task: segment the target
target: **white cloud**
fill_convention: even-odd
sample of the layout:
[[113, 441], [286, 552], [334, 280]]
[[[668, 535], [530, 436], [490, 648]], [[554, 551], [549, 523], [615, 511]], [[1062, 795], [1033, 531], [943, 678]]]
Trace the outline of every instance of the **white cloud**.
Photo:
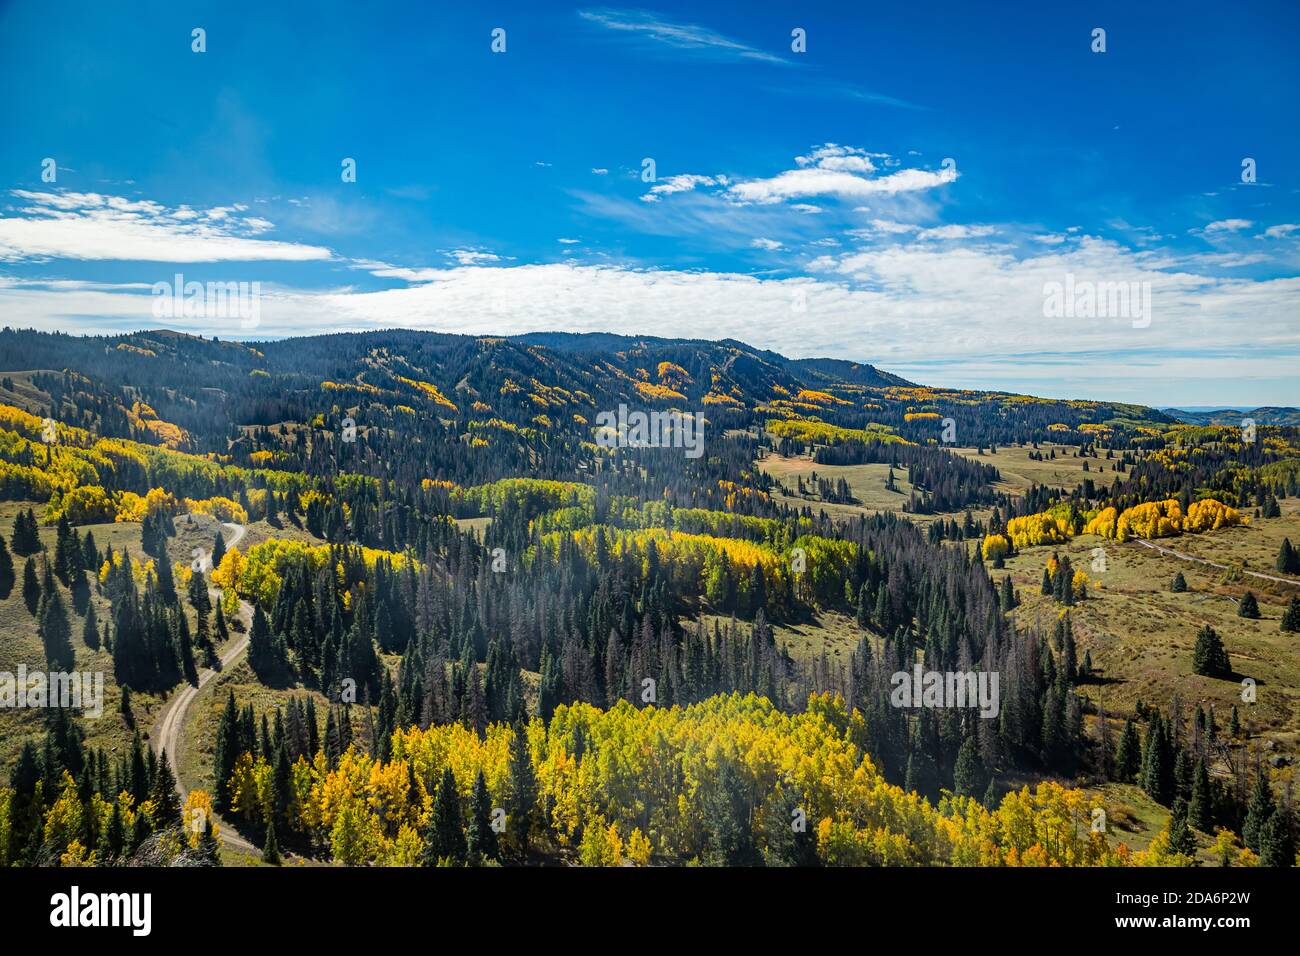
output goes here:
[[[1204, 234], [1212, 235], [1237, 232], [1249, 228], [1253, 225], [1253, 221], [1239, 218], [1233, 218], [1211, 222], [1201, 230]], [[1197, 232], [1194, 228], [1191, 232]]]
[[1265, 237], [1274, 239], [1281, 238], [1288, 238], [1293, 234], [1300, 230], [1300, 224], [1279, 224], [1267, 228], [1264, 233]]
[[873, 178], [853, 172], [819, 165], [788, 170], [770, 178], [734, 183], [728, 193], [738, 201], [768, 204], [790, 199], [828, 196], [855, 199], [923, 190], [953, 182], [958, 175], [954, 167], [933, 171], [917, 169], [903, 169], [879, 178]]
[[571, 238], [559, 238], [557, 241], [562, 244], [570, 245], [579, 243], [581, 241], [579, 239]]
[[[918, 230], [918, 226], [911, 224], [901, 223], [890, 220], [878, 219], [871, 219], [870, 224], [875, 231], [891, 234], [904, 234]], [[868, 211], [864, 209], [854, 211]]]
[[172, 210], [156, 202], [88, 193], [41, 193], [14, 189], [13, 195], [30, 203], [15, 216], [0, 216], [0, 261], [51, 259], [187, 262], [249, 261], [301, 261], [331, 259], [331, 251], [323, 247], [253, 238], [275, 227], [263, 217], [241, 217], [247, 206], [216, 207], [199, 213], [185, 205]]
[[783, 245], [778, 241], [767, 238], [760, 237], [753, 240], [752, 245], [753, 247], [769, 251], [776, 251], [782, 249]]
[[607, 175], [609, 171], [607, 168], [592, 168], [590, 173], [597, 175]]
[[678, 174], [658, 181], [649, 191], [641, 197], [643, 201], [656, 202], [663, 196], [683, 192], [688, 192], [702, 186], [714, 186], [725, 182], [725, 178], [714, 177], [695, 174]]
[[942, 240], [976, 238], [987, 237], [996, 231], [993, 226], [983, 225], [970, 225], [953, 224], [919, 230], [916, 237], [921, 240]]
[[462, 265], [467, 266], [479, 265], [501, 261], [501, 257], [493, 253], [479, 250], [459, 249], [450, 251], [447, 255]]
[[[1212, 396], [1270, 376], [1300, 358], [1300, 333], [1294, 321], [1300, 277], [1259, 280], [1217, 277], [1192, 270], [1164, 271], [1155, 255], [1085, 236], [1076, 243], [1020, 257], [1008, 248], [951, 247], [919, 242], [824, 256], [814, 261], [815, 277], [776, 279], [741, 274], [552, 263], [540, 265], [474, 265], [400, 271], [379, 263], [357, 263], [419, 284], [379, 291], [274, 289], [263, 294], [260, 337], [397, 327], [477, 334], [506, 334], [548, 330], [638, 332], [665, 336], [735, 338], [795, 357], [830, 356], [858, 359], [929, 383], [1027, 391], [1041, 380], [1040, 392], [1102, 399], [1135, 396], [1133, 389], [1159, 380], [1178, 390], [1178, 375], [1195, 371], [1194, 387]], [[150, 296], [139, 289], [62, 289], [0, 282], [0, 309], [38, 327], [101, 332], [107, 327], [149, 327]], [[1151, 283], [1152, 322], [1144, 329], [1122, 319], [1044, 319], [1044, 283], [1062, 281], [1067, 273], [1082, 281]], [[1206, 357], [1206, 343], [1219, 343], [1215, 355]], [[796, 291], [806, 308], [794, 311]], [[190, 331], [213, 333], [196, 322]]]

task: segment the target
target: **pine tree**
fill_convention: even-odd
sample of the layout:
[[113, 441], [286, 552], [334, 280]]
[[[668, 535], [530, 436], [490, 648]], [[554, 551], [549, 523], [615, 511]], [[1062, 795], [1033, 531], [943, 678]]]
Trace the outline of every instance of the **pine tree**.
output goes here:
[[99, 627], [93, 602], [88, 605], [86, 616], [83, 622], [82, 636], [83, 642], [92, 650], [98, 650], [100, 643]]
[[38, 617], [38, 631], [42, 641], [48, 666], [51, 671], [71, 671], [75, 665], [75, 656], [71, 641], [71, 627], [62, 597], [57, 586], [53, 586], [47, 593], [41, 605]]
[[493, 809], [484, 773], [480, 768], [475, 778], [470, 801], [470, 815], [467, 830], [467, 851], [470, 861], [477, 865], [481, 865], [486, 862], [499, 860], [499, 851], [497, 834], [492, 827], [492, 817]]
[[1163, 805], [1168, 805], [1173, 794], [1173, 758], [1166, 728], [1163, 720], [1158, 713], [1151, 722], [1146, 736], [1141, 773], [1141, 787], [1153, 800]]
[[791, 783], [780, 786], [773, 802], [774, 806], [765, 858], [766, 865], [785, 867], [815, 867], [820, 865], [816, 850], [817, 846], [815, 832], [809, 820], [798, 790]]
[[1126, 784], [1136, 777], [1141, 761], [1141, 742], [1138, 736], [1138, 728], [1131, 717], [1125, 721], [1125, 729], [1119, 737], [1119, 747], [1115, 749], [1115, 779]]
[[37, 575], [34, 557], [28, 557], [24, 563], [23, 580], [23, 599], [30, 614], [35, 615], [39, 606], [41, 595], [41, 587]]
[[1276, 567], [1279, 572], [1293, 575], [1300, 574], [1300, 548], [1293, 547], [1288, 539], [1284, 539], [1277, 561]]
[[1019, 605], [1013, 587], [1010, 574], [1002, 579], [1000, 594], [1000, 603], [1003, 610], [1005, 611], [1013, 609]]
[[1169, 844], [1172, 851], [1191, 857], [1195, 856], [1196, 847], [1194, 837], [1188, 825], [1188, 805], [1181, 796], [1175, 799], [1169, 824]]
[[467, 858], [467, 846], [462, 824], [460, 800], [454, 775], [449, 764], [444, 769], [435, 797], [426, 836], [425, 847], [422, 862], [424, 866], [453, 865], [463, 865]]
[[538, 786], [532, 762], [525, 726], [521, 723], [515, 727], [510, 746], [509, 763], [510, 796], [508, 805], [507, 828], [517, 849], [518, 858], [521, 863], [526, 860], [536, 809]]
[[714, 785], [704, 794], [705, 848], [703, 857], [711, 866], [752, 866], [761, 861], [755, 844], [750, 820], [752, 811], [748, 789], [733, 759], [723, 758], [720, 763]]
[[1284, 538], [1279, 550], [1275, 565], [1276, 570], [1280, 573], [1291, 573], [1296, 563], [1296, 552], [1288, 538]]
[[1187, 582], [1182, 572], [1178, 571], [1175, 575], [1172, 582], [1171, 589], [1174, 593], [1182, 593], [1188, 590]]
[[1251, 619], [1259, 619], [1261, 615], [1256, 598], [1252, 591], [1247, 591], [1239, 603], [1237, 613], [1239, 617]]
[[1215, 630], [1208, 625], [1204, 625], [1198, 633], [1195, 644], [1192, 664], [1194, 673], [1205, 676], [1225, 678], [1230, 677], [1232, 672], [1229, 658], [1221, 639]]
[[1259, 832], [1259, 862], [1261, 866], [1278, 868], [1294, 866], [1296, 856], [1294, 840], [1283, 810], [1279, 809], [1272, 813]]
[[216, 737], [213, 764], [214, 784], [213, 803], [216, 810], [223, 811], [229, 808], [229, 799], [228, 786], [238, 758], [240, 732], [239, 727], [239, 713], [231, 690], [219, 722]]
[[985, 768], [979, 752], [975, 736], [973, 734], [966, 737], [959, 750], [954, 770], [953, 791], [955, 795], [976, 798], [985, 788]]
[[276, 835], [276, 828], [274, 818], [268, 825], [262, 853], [262, 861], [268, 864], [277, 866], [281, 864], [281, 856]]
[[1294, 633], [1300, 631], [1300, 595], [1293, 594], [1281, 620], [1280, 627], [1281, 631]]
[[11, 542], [14, 553], [23, 556], [33, 555], [41, 549], [38, 526], [33, 512], [30, 508], [25, 512], [20, 512], [15, 519]]
[[181, 806], [175, 778], [170, 767], [166, 751], [162, 750], [151, 793], [151, 798], [158, 809], [158, 816], [164, 828], [181, 822]]
[[221, 562], [226, 552], [226, 545], [223, 536], [219, 528], [217, 532], [211, 555], [211, 565], [214, 570], [220, 567]]
[[1213, 795], [1207, 769], [1203, 759], [1198, 758], [1194, 769], [1189, 806], [1189, 820], [1192, 826], [1205, 833], [1209, 833], [1213, 822]]
[[1243, 844], [1254, 852], [1259, 853], [1261, 848], [1261, 832], [1268, 819], [1275, 811], [1274, 801], [1265, 770], [1261, 766], [1257, 770], [1251, 797], [1248, 804], [1246, 816], [1242, 826]]
[[102, 831], [99, 843], [100, 856], [106, 860], [115, 860], [120, 858], [125, 848], [126, 840], [125, 825], [121, 810], [121, 801], [114, 800], [113, 809], [107, 825]]
[[204, 830], [199, 842], [198, 850], [202, 859], [210, 866], [220, 866], [220, 860], [219, 843], [214, 834], [212, 821], [210, 815], [205, 815]]

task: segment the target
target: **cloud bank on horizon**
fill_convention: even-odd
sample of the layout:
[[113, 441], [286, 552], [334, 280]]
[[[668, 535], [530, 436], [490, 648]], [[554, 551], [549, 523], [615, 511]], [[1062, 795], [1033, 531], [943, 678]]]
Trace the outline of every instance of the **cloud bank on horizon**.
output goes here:
[[[1222, 27], [1209, 47], [1222, 71], [1191, 58], [1203, 34], [1169, 35], [1159, 13], [1136, 14], [1119, 5], [1088, 14], [1107, 30], [1107, 52], [1092, 52], [1092, 22], [1039, 10], [1008, 26], [956, 7], [937, 20], [904, 11], [822, 14], [517, 6], [480, 17], [410, 8], [401, 24], [350, 7], [305, 37], [290, 11], [171, 12], [130, 27], [94, 6], [45, 43], [39, 4], [19, 1], [0, 14], [0, 77], [45, 76], [45, 82], [11, 104], [13, 134], [0, 144], [0, 314], [2, 324], [96, 334], [164, 325], [197, 334], [254, 339], [395, 326], [479, 335], [561, 330], [739, 339], [795, 357], [826, 356], [865, 361], [925, 383], [1171, 405], [1300, 404], [1300, 186], [1295, 169], [1297, 62], [1276, 22], [1244, 16]], [[257, 328], [201, 316], [155, 319], [153, 287], [183, 280], [261, 283]], [[1100, 289], [1093, 307], [1048, 309], [1046, 289]], [[1143, 292], [1145, 312], [1106, 312], [1107, 287]], [[192, 27], [203, 27], [205, 50], [193, 50]], [[1273, 16], [1298, 21], [1297, 11], [1279, 5]]]

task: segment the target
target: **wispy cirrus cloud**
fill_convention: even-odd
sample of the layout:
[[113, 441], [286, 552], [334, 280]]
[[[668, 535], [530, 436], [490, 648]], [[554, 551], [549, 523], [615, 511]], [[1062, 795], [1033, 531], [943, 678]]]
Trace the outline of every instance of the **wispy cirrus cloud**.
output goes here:
[[305, 261], [331, 259], [330, 249], [319, 246], [257, 238], [275, 227], [263, 217], [246, 215], [247, 207], [241, 204], [200, 209], [185, 205], [170, 208], [157, 202], [91, 193], [12, 190], [11, 195], [25, 204], [0, 217], [0, 261], [61, 259], [80, 260], [183, 262], [258, 261]]
[[754, 61], [784, 66], [793, 65], [791, 61], [724, 35], [704, 26], [667, 20], [650, 11], [631, 9], [593, 8], [578, 11], [578, 16], [588, 23], [621, 35], [630, 42], [640, 43], [649, 48], [667, 48], [718, 61]]

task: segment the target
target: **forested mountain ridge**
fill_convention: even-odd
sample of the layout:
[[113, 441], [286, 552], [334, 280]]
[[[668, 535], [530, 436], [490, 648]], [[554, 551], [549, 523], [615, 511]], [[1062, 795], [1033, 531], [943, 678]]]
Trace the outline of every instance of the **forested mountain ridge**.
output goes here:
[[[156, 707], [247, 634], [248, 652], [205, 698], [210, 757], [183, 765], [193, 804], [267, 846], [346, 863], [532, 862], [887, 863], [1192, 863], [1220, 826], [1222, 853], [1275, 866], [1293, 856], [1291, 805], [1277, 805], [1268, 769], [1245, 762], [1238, 720], [1139, 700], [1122, 725], [1088, 694], [1106, 675], [1081, 651], [1073, 620], [1103, 583], [1065, 552], [1076, 538], [1118, 543], [1247, 527], [1252, 504], [1267, 521], [1300, 492], [1297, 430], [1188, 427], [1143, 407], [925, 387], [883, 379], [869, 365], [790, 361], [740, 345], [624, 337], [512, 339], [391, 331], [236, 344], [155, 331], [95, 339], [0, 331], [0, 492], [19, 569], [0, 558], [0, 613], [16, 625], [13, 652], [59, 670], [69, 663], [108, 670], [119, 705], [92, 741], [63, 707], [0, 735], [14, 770], [0, 797], [3, 862], [118, 862], [158, 854], [215, 856], [211, 839], [158, 847], [177, 819], [170, 769], [144, 743], [131, 706]], [[1122, 836], [1064, 832], [1103, 797], [1069, 786], [1090, 774], [1141, 792], [1170, 817], [1139, 853]], [[597, 442], [597, 416], [624, 404], [637, 411], [704, 412], [705, 453]], [[996, 717], [896, 701], [893, 678], [912, 669], [999, 676]], [[1066, 479], [1014, 487], [1000, 471], [1005, 443], [1046, 475], [1059, 454], [1077, 464]], [[1232, 651], [1212, 632], [1197, 638], [1197, 674], [1229, 683]], [[764, 466], [774, 460], [815, 468], [796, 498]], [[493, 844], [482, 820], [497, 805], [526, 827]], [[884, 508], [855, 498], [864, 475], [883, 485]], [[1035, 560], [1031, 597], [1003, 568]], [[791, 839], [777, 822], [804, 809], [812, 826]], [[844, 630], [835, 648], [798, 637]], [[653, 772], [652, 798], [632, 785]], [[1051, 612], [1020, 616], [1022, 602]]]

